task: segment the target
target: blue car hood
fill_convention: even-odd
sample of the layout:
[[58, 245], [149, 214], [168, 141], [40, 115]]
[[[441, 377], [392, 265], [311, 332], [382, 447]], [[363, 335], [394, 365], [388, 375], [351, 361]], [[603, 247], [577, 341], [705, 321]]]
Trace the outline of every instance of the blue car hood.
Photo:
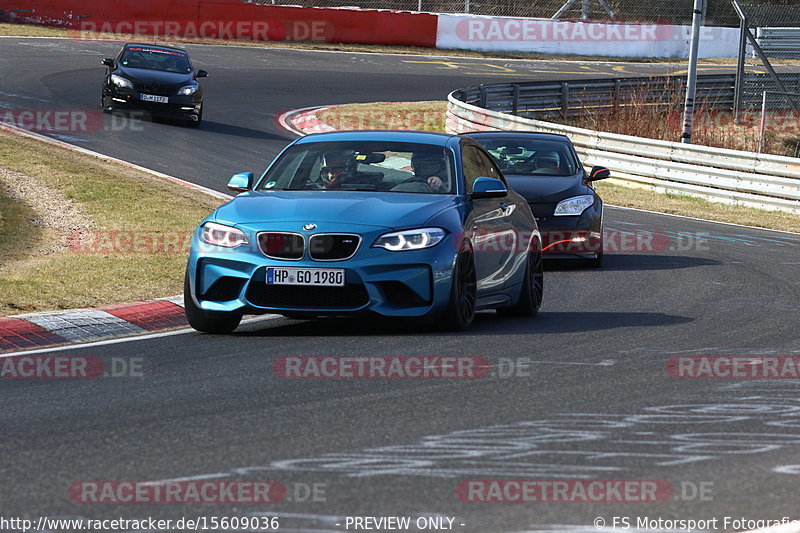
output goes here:
[[314, 223], [325, 222], [376, 226], [398, 229], [413, 227], [424, 223], [439, 211], [458, 206], [461, 197], [448, 195], [333, 191], [283, 191], [255, 192], [251, 191], [240, 195], [217, 210], [215, 219], [219, 222], [248, 225], [256, 223], [287, 222]]

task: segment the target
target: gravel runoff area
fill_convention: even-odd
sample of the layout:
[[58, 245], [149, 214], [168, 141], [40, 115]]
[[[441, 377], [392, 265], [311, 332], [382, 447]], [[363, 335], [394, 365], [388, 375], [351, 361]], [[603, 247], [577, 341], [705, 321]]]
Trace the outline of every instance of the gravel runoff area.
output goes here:
[[30, 221], [34, 225], [50, 230], [51, 234], [54, 238], [49, 238], [36, 249], [35, 254], [49, 254], [66, 250], [68, 235], [91, 229], [92, 225], [91, 218], [83, 212], [75, 201], [65, 196], [59, 191], [42, 185], [30, 176], [0, 167], [0, 185], [7, 196], [30, 207], [36, 214], [36, 218]]

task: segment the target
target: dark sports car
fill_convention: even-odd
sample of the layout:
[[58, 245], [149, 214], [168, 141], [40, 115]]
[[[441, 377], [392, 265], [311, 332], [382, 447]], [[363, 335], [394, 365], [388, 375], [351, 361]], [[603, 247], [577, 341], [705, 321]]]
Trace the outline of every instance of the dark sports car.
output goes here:
[[609, 177], [610, 173], [606, 167], [594, 166], [590, 172], [586, 172], [569, 138], [561, 135], [538, 133], [500, 132], [480, 132], [466, 135], [483, 144], [499, 165], [510, 186], [527, 200], [536, 219], [542, 235], [544, 254], [550, 257], [581, 257], [587, 259], [592, 267], [600, 267], [603, 259], [603, 203], [591, 182]]
[[203, 110], [203, 90], [197, 79], [209, 75], [205, 70], [194, 71], [188, 54], [184, 49], [168, 46], [130, 43], [123, 46], [116, 58], [104, 58], [101, 63], [108, 68], [102, 87], [101, 106], [104, 112], [115, 110], [139, 110], [153, 116], [177, 118], [187, 120], [194, 126], [199, 126], [202, 120]]
[[541, 305], [543, 284], [541, 242], [534, 218], [523, 197], [508, 189], [495, 162], [477, 142], [465, 137], [416, 132], [370, 131], [315, 134], [297, 139], [284, 150], [258, 180], [250, 172], [234, 175], [228, 187], [242, 193], [203, 220], [193, 238], [185, 282], [185, 308], [190, 325], [201, 331], [222, 333], [235, 330], [243, 314], [278, 313], [295, 318], [329, 315], [372, 314], [387, 317], [417, 317], [437, 323], [445, 329], [462, 330], [470, 325], [477, 309], [495, 309], [503, 315], [533, 316]]

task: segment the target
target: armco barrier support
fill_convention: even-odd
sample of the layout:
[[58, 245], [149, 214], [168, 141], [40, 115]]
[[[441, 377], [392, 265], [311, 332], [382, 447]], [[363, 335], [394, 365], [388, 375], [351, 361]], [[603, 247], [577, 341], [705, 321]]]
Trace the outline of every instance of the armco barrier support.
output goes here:
[[76, 30], [76, 38], [81, 38], [81, 31], [99, 30], [120, 33], [140, 33], [162, 37], [188, 37], [254, 40], [307, 40], [354, 44], [373, 44], [435, 47], [437, 18], [435, 14], [338, 8], [308, 8], [251, 4], [245, 4], [237, 0], [172, 0], [168, 2], [153, 0], [117, 0], [113, 2], [94, 0], [0, 0], [0, 20], [61, 26]]
[[566, 135], [571, 138], [585, 166], [602, 165], [610, 168], [615, 179], [661, 192], [672, 192], [700, 197], [713, 201], [758, 208], [791, 212], [800, 214], [800, 159], [684, 144], [595, 131], [524, 118], [517, 116], [488, 110], [459, 101], [454, 95], [457, 91], [448, 96], [447, 130], [453, 134], [474, 131], [533, 131]]

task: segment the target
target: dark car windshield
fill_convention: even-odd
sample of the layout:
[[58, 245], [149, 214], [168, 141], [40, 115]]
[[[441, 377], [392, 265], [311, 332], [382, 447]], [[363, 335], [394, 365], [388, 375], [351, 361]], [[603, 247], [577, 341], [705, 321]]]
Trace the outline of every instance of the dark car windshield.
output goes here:
[[191, 65], [187, 54], [179, 50], [170, 50], [151, 47], [139, 46], [135, 46], [126, 48], [120, 60], [120, 64], [129, 68], [145, 69], [163, 71], [177, 73], [188, 73], [192, 71]]
[[578, 163], [566, 142], [533, 139], [500, 137], [487, 139], [482, 137], [477, 140], [484, 145], [498, 163], [504, 175], [515, 175], [534, 176], [538, 175], [557, 176], [574, 176], [578, 171]]
[[337, 141], [329, 142], [301, 143], [290, 147], [270, 169], [260, 183], [259, 190], [340, 190], [448, 194], [456, 190], [452, 161], [444, 147], [425, 144], [381, 141]]

